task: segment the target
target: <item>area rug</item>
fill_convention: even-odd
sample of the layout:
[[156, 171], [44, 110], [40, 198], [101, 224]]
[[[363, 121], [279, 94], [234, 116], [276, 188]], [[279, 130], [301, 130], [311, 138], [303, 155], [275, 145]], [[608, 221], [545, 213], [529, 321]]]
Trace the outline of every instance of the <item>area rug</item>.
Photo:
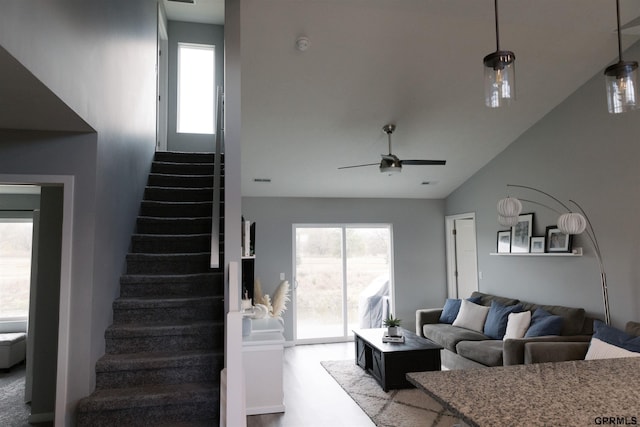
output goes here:
[[384, 392], [374, 378], [355, 364], [353, 360], [344, 360], [342, 361], [324, 361], [320, 363], [346, 392], [363, 410], [371, 419], [376, 426], [383, 427], [449, 427], [460, 425], [461, 421], [428, 395], [415, 388], [410, 389], [392, 390]]

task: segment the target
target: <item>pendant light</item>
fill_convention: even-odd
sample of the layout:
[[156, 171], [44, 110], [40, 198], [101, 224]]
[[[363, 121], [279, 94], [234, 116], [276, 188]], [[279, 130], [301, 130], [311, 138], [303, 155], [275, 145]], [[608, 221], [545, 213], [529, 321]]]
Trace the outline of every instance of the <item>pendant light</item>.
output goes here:
[[623, 61], [622, 56], [620, 22], [620, 13], [619, 0], [616, 0], [617, 24], [618, 50], [619, 61], [605, 69], [607, 95], [608, 109], [609, 113], [615, 114], [627, 112], [638, 108], [638, 95], [637, 78], [638, 62], [634, 61]]
[[500, 50], [498, 12], [498, 0], [494, 0], [496, 40], [496, 51], [485, 56], [483, 60], [484, 69], [485, 103], [487, 107], [496, 108], [508, 105], [515, 99], [515, 54], [510, 51]]

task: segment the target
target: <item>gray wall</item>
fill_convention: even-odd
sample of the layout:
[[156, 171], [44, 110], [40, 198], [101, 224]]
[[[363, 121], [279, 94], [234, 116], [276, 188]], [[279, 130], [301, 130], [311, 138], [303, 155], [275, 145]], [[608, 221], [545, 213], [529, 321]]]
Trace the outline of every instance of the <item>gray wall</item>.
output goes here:
[[33, 383], [31, 405], [31, 414], [50, 414], [54, 412], [55, 408], [57, 361], [60, 285], [63, 208], [63, 194], [64, 190], [62, 186], [45, 186], [41, 188], [40, 219], [38, 227], [37, 266], [37, 288], [35, 298], [31, 298], [30, 302], [35, 304], [36, 313], [34, 325], [30, 328], [36, 338], [33, 343]]
[[78, 399], [89, 394], [95, 384], [95, 360], [104, 353], [104, 330], [111, 322], [111, 302], [118, 293], [119, 281], [155, 146], [155, 79], [157, 23], [156, 2], [123, 0], [97, 0], [85, 2], [70, 0], [38, 1], [3, 2], [0, 18], [0, 44], [95, 130], [96, 134], [75, 135], [17, 132], [8, 131], [0, 134], [0, 171], [9, 174], [53, 174], [75, 176], [72, 251], [70, 334], [68, 364], [72, 368], [67, 379], [68, 406], [55, 415], [61, 425], [74, 423], [70, 416]]
[[[393, 228], [394, 268], [396, 316], [403, 319], [403, 326], [413, 330], [415, 326], [415, 309], [441, 306], [446, 296], [444, 241], [444, 200], [374, 199], [273, 198], [260, 198], [244, 197], [242, 201], [242, 212], [246, 220], [256, 221], [256, 277], [260, 279], [264, 292], [272, 294], [279, 282], [279, 274], [285, 271], [287, 279], [291, 281], [292, 273], [292, 224], [297, 223], [390, 223]], [[289, 305], [284, 315], [286, 340], [293, 340], [293, 307]]]
[[220, 25], [201, 24], [176, 21], [169, 21], [168, 25], [169, 47], [169, 81], [168, 126], [167, 145], [169, 151], [182, 151], [213, 152], [215, 140], [213, 135], [176, 133], [177, 105], [177, 47], [179, 42], [215, 45], [215, 61], [216, 87], [224, 85], [224, 26]]
[[[552, 204], [546, 197], [526, 190], [507, 190], [506, 183], [529, 185], [550, 193], [562, 200], [573, 199], [582, 205], [591, 220], [600, 244], [608, 280], [613, 323], [621, 326], [628, 320], [640, 320], [640, 224], [637, 213], [640, 209], [640, 174], [638, 170], [640, 121], [640, 111], [621, 115], [608, 115], [603, 75], [599, 73], [571, 96], [526, 132], [503, 152], [449, 196], [446, 205], [447, 215], [475, 210], [477, 221], [479, 269], [485, 277], [479, 282], [480, 290], [542, 303], [554, 303], [585, 308], [594, 315], [604, 316], [598, 265], [592, 249], [584, 236], [577, 236], [573, 245], [584, 247], [585, 254], [582, 258], [502, 257], [488, 255], [495, 251], [497, 230], [504, 229], [496, 223], [496, 202], [508, 194]], [[555, 224], [558, 215], [545, 208], [525, 203], [523, 212], [535, 212], [536, 234], [543, 235], [545, 226]], [[628, 58], [640, 59], [640, 43], [624, 54]]]

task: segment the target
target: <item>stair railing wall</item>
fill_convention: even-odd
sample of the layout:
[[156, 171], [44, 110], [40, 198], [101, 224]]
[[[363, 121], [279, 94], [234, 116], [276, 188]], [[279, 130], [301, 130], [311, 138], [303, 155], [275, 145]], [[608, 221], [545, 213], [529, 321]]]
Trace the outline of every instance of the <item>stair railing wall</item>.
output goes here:
[[218, 87], [216, 105], [217, 106], [216, 113], [216, 131], [215, 140], [213, 190], [211, 248], [211, 260], [210, 264], [211, 268], [220, 268], [220, 220], [221, 198], [222, 155], [224, 148], [223, 132], [224, 96], [222, 87]]

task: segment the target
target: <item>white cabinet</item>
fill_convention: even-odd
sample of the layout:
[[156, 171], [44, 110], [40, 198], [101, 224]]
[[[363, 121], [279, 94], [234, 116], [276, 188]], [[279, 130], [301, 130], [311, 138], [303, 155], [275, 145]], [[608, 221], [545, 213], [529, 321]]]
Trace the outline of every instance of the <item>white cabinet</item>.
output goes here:
[[282, 323], [278, 319], [268, 318], [266, 319], [252, 319], [252, 330], [251, 334], [243, 337], [243, 364], [245, 371], [246, 410], [246, 415], [285, 412], [283, 384], [283, 355], [285, 342]]

